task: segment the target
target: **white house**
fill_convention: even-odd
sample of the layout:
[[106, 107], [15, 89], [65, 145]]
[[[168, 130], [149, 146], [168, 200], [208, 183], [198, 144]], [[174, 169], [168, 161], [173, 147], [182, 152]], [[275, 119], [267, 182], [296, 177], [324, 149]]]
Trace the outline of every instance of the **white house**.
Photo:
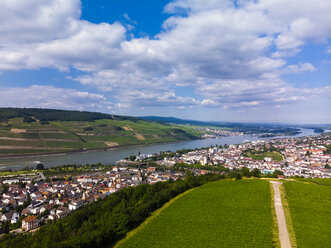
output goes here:
[[84, 205], [85, 203], [86, 202], [82, 199], [79, 199], [79, 200], [74, 201], [69, 204], [69, 210], [75, 210]]

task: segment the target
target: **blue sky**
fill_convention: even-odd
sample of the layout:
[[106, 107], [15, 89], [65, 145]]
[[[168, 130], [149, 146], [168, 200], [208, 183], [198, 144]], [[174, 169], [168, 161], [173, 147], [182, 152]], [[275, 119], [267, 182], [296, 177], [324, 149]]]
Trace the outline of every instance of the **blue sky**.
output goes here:
[[84, 110], [138, 116], [148, 115], [171, 116], [190, 119], [221, 121], [302, 123], [331, 123], [331, 25], [331, 2], [327, 0], [293, 0], [289, 2], [285, 0], [232, 1], [228, 0], [168, 0], [137, 0], [12, 0], [0, 1], [0, 107], [31, 107]]

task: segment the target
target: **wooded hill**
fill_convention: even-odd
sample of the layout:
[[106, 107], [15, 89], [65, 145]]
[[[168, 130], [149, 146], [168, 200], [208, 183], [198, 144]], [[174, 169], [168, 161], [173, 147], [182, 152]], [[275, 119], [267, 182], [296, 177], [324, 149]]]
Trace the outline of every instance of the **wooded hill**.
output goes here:
[[0, 120], [5, 121], [12, 118], [23, 117], [34, 117], [41, 121], [92, 121], [102, 119], [130, 120], [138, 120], [134, 117], [124, 116], [112, 115], [101, 113], [96, 112], [78, 111], [61, 110], [51, 109], [27, 108], [0, 108]]

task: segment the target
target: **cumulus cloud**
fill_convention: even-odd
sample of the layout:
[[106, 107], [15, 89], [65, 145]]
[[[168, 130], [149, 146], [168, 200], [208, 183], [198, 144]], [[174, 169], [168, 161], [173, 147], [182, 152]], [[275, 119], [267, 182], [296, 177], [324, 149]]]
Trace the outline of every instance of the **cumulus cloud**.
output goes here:
[[0, 87], [0, 106], [9, 107], [30, 107], [64, 109], [91, 110], [89, 111], [93, 111], [102, 110], [104, 111], [111, 108], [111, 104], [104, 95], [85, 92], [79, 91], [72, 89], [58, 88], [51, 86], [32, 85], [32, 86], [26, 88], [18, 87], [12, 88], [8, 88]]
[[288, 65], [283, 71], [283, 73], [291, 73], [296, 74], [301, 73], [307, 71], [312, 72], [316, 70], [316, 69], [312, 64], [308, 63], [301, 63], [297, 65]]
[[116, 97], [119, 101], [124, 97], [126, 104], [121, 103], [117, 106], [132, 107], [160, 107], [165, 106], [172, 107], [176, 108], [191, 107], [198, 105], [199, 101], [195, 100], [194, 98], [188, 97], [182, 97], [178, 96], [173, 92], [160, 92], [142, 91], [136, 90], [132, 91], [128, 90], [120, 95]]
[[0, 42], [8, 44], [34, 42], [46, 42], [52, 39], [57, 39], [66, 37], [76, 30], [78, 22], [77, 21], [80, 17], [81, 12], [80, 8], [81, 4], [80, 0], [51, 0], [47, 1], [35, 0], [1, 0], [0, 5], [1, 12], [0, 19]]
[[[311, 42], [326, 44], [331, 37], [331, 0], [293, 0], [289, 2], [285, 0], [234, 1], [226, 0], [175, 0], [166, 5], [164, 11], [173, 15], [163, 23], [163, 29], [153, 38], [127, 37], [127, 28], [119, 23], [106, 23], [94, 24], [80, 19], [81, 5], [80, 0], [5, 0], [0, 2], [0, 8], [3, 13], [0, 17], [0, 71], [27, 69], [52, 68], [69, 71], [72, 67], [81, 72], [74, 80], [103, 92], [111, 93], [116, 96], [118, 107], [138, 106], [150, 106], [191, 107], [195, 106], [237, 108], [256, 108], [276, 103], [285, 104], [301, 100], [305, 92], [290, 85], [280, 79], [282, 74], [289, 73], [293, 74], [316, 70], [314, 66], [308, 62], [295, 65], [287, 65], [286, 58], [300, 52], [304, 45]], [[177, 86], [190, 86], [195, 89], [196, 97], [176, 95]], [[95, 104], [108, 101], [100, 94], [90, 94], [87, 99], [99, 99]], [[62, 90], [54, 88], [48, 90], [53, 92], [55, 99], [60, 96], [54, 93]], [[315, 89], [312, 94], [322, 94], [322, 90]], [[78, 92], [70, 92], [78, 99]], [[19, 90], [32, 91], [34, 87]], [[128, 15], [124, 14], [125, 19], [132, 21]]]

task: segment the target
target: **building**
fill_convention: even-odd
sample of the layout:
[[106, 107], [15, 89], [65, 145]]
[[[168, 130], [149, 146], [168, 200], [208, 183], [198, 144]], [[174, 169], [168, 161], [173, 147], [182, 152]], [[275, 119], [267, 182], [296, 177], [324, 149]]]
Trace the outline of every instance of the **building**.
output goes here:
[[264, 157], [264, 161], [267, 162], [272, 162], [273, 161], [272, 157]]
[[147, 172], [155, 172], [156, 171], [156, 167], [148, 167], [147, 170]]
[[29, 215], [31, 216], [26, 217], [22, 222], [22, 229], [26, 231], [28, 231], [39, 227], [40, 224], [38, 219], [37, 216]]
[[56, 216], [57, 218], [61, 218], [64, 217], [68, 215], [70, 211], [67, 207], [59, 206], [56, 211]]
[[69, 210], [75, 210], [84, 205], [85, 204], [85, 200], [81, 199], [74, 201], [69, 204]]

